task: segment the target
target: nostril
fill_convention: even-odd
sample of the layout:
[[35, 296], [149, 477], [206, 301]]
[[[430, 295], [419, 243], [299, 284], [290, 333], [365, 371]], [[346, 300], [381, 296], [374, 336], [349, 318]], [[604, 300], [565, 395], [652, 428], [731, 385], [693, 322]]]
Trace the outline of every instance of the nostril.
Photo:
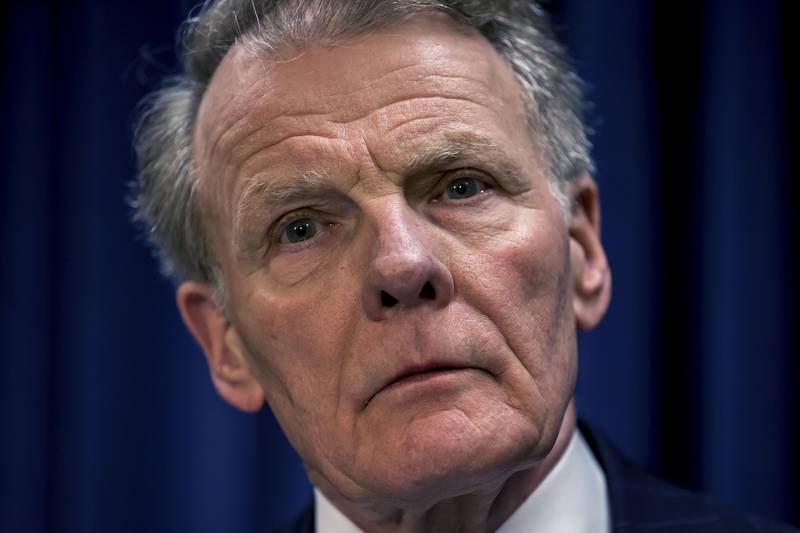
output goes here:
[[382, 306], [391, 308], [397, 304], [398, 300], [394, 297], [385, 291], [381, 291], [381, 302]]
[[420, 292], [419, 297], [422, 299], [435, 300], [436, 296], [436, 292], [432, 284], [428, 280], [423, 286]]

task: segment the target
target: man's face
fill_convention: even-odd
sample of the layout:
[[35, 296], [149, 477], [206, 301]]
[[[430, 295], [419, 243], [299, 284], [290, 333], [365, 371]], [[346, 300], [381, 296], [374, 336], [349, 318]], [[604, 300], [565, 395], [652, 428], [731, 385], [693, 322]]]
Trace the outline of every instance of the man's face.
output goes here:
[[482, 37], [434, 15], [331, 48], [313, 46], [285, 60], [273, 61], [238, 44], [222, 62], [202, 103], [194, 144], [206, 203], [213, 206], [207, 221], [226, 285], [228, 311], [223, 348], [242, 358], [255, 384], [246, 394], [264, 396], [317, 485], [332, 486], [348, 499], [381, 496], [411, 500], [447, 495], [533, 464], [551, 450], [577, 376], [570, 238], [564, 216], [545, 179], [541, 153], [529, 134], [519, 87], [511, 70]]

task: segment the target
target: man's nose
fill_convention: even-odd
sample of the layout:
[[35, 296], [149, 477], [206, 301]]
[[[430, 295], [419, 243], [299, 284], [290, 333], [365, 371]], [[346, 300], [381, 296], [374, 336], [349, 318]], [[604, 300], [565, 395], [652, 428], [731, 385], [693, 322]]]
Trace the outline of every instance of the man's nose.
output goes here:
[[413, 220], [414, 215], [395, 207], [390, 215], [385, 210], [376, 225], [377, 237], [373, 250], [374, 254], [369, 265], [362, 301], [368, 317], [373, 320], [383, 320], [395, 313], [421, 306], [443, 308], [452, 300], [454, 289], [453, 279], [449, 270], [435, 254], [427, 240], [423, 226], [425, 222]]

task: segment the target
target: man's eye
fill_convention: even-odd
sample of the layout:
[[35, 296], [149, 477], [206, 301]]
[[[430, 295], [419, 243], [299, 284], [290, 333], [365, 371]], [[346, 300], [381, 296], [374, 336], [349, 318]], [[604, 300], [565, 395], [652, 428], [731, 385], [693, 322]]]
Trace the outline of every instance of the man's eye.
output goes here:
[[482, 181], [478, 179], [469, 177], [463, 177], [454, 180], [448, 184], [445, 193], [447, 199], [456, 200], [461, 200], [469, 198], [485, 191], [487, 188], [486, 184]]
[[298, 243], [313, 238], [316, 234], [319, 228], [319, 222], [309, 218], [301, 218], [287, 224], [281, 235], [280, 239], [282, 243]]

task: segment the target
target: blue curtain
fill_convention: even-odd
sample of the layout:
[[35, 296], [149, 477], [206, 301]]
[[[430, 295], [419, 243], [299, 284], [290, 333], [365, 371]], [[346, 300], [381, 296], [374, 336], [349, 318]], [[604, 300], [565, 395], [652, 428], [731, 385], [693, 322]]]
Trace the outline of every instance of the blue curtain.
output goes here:
[[[135, 176], [130, 134], [135, 103], [175, 68], [174, 34], [194, 2], [171, 0], [128, 2], [80, 0], [71, 3], [19, 2], [3, 7], [0, 170], [0, 288], [0, 531], [54, 531], [259, 531], [293, 516], [311, 495], [300, 464], [268, 411], [250, 416], [234, 411], [213, 393], [202, 356], [176, 316], [172, 285], [158, 276], [155, 261], [128, 221], [127, 184]], [[630, 456], [660, 475], [751, 511], [789, 521], [800, 521], [800, 381], [794, 346], [797, 234], [791, 202], [798, 197], [796, 181], [788, 177], [799, 146], [797, 63], [790, 62], [788, 3], [712, 0], [691, 4], [568, 0], [548, 4], [587, 84], [602, 199], [604, 239], [614, 275], [614, 293], [609, 314], [598, 330], [580, 336], [581, 368], [577, 396], [579, 414], [609, 433]]]

